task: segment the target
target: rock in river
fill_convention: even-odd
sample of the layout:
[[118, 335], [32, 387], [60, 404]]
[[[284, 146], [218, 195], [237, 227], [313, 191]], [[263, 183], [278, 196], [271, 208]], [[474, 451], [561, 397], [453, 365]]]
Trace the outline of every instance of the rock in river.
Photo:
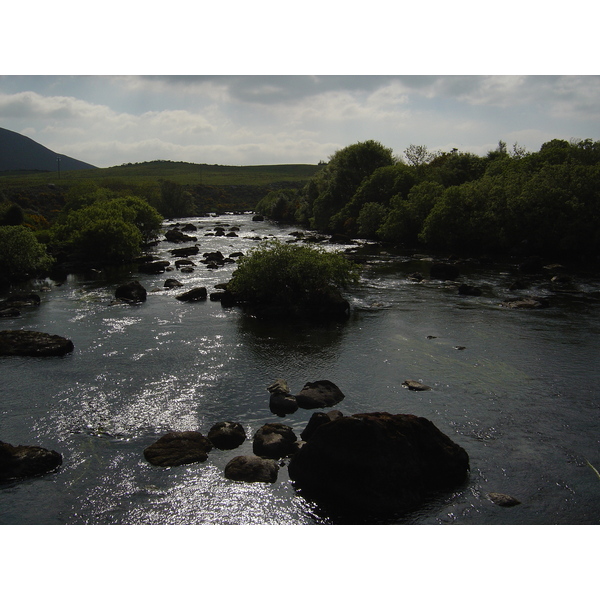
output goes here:
[[207, 436], [210, 442], [217, 448], [223, 450], [234, 449], [241, 445], [246, 440], [246, 434], [244, 428], [240, 423], [226, 421], [214, 424], [209, 431]]
[[343, 400], [344, 395], [341, 391], [335, 384], [328, 380], [321, 380], [314, 382], [307, 382], [301, 391], [295, 396], [299, 407], [304, 409], [321, 408], [332, 406]]
[[224, 472], [225, 477], [230, 480], [248, 482], [259, 482], [274, 483], [277, 478], [279, 468], [276, 461], [272, 459], [263, 458], [251, 455], [249, 456], [238, 456], [232, 459], [226, 466]]
[[271, 411], [279, 416], [284, 416], [296, 412], [298, 408], [296, 397], [291, 394], [289, 387], [286, 381], [282, 379], [278, 379], [266, 389], [270, 392], [269, 407]]
[[262, 426], [255, 434], [253, 440], [253, 452], [257, 455], [266, 458], [281, 458], [289, 455], [295, 452], [297, 448], [297, 438], [291, 427], [280, 423], [269, 423]]
[[0, 481], [41, 475], [56, 470], [62, 463], [62, 456], [55, 451], [36, 446], [14, 446], [4, 442], [0, 442]]
[[136, 303], [145, 302], [147, 297], [146, 289], [137, 280], [117, 287], [115, 294], [116, 300], [121, 300], [130, 303]]
[[72, 341], [63, 337], [35, 331], [25, 330], [5, 330], [0, 332], [0, 356], [31, 356], [35, 357], [56, 356], [61, 356], [73, 351], [74, 346]]
[[300, 449], [292, 457], [289, 464], [289, 474], [297, 492], [335, 514], [343, 514], [359, 520], [368, 515], [390, 516], [416, 507], [433, 493], [457, 486], [465, 482], [469, 469], [469, 458], [466, 451], [444, 434], [429, 420], [409, 414], [365, 413], [336, 419], [319, 426]]
[[205, 436], [198, 432], [194, 431], [187, 431], [183, 432], [169, 432], [144, 450], [144, 457], [152, 464], [158, 466], [179, 466], [179, 465], [206, 461], [208, 457], [208, 453], [212, 448], [212, 444]]
[[188, 291], [178, 295], [176, 297], [177, 300], [188, 302], [193, 302], [202, 300], [206, 300], [207, 296], [207, 287], [195, 287]]

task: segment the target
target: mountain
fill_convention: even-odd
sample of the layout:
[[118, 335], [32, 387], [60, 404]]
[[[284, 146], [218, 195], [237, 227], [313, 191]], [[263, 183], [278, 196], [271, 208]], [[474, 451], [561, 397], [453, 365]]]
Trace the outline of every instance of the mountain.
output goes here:
[[60, 171], [66, 171], [86, 169], [96, 169], [94, 166], [64, 155], [58, 154], [25, 136], [0, 127], [0, 172], [5, 171], [58, 171], [58, 158], [60, 158]]

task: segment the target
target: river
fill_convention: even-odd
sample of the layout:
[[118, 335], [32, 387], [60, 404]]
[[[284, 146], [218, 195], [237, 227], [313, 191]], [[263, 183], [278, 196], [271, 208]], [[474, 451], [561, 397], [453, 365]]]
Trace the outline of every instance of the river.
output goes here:
[[[461, 280], [482, 288], [482, 296], [460, 296], [455, 284], [427, 279], [417, 284], [405, 275], [430, 268], [430, 257], [386, 254], [368, 246], [360, 251], [364, 265], [360, 284], [346, 294], [353, 308], [349, 321], [325, 326], [264, 323], [210, 300], [187, 304], [174, 299], [182, 291], [163, 288], [166, 277], [177, 277], [187, 289], [228, 281], [236, 264], [210, 270], [200, 262], [192, 273], [141, 274], [134, 269], [70, 276], [63, 282], [32, 282], [22, 289], [41, 290], [42, 305], [24, 309], [20, 317], [1, 320], [1, 329], [34, 329], [71, 338], [75, 352], [60, 358], [0, 358], [0, 439], [11, 444], [39, 445], [62, 453], [64, 465], [54, 474], [0, 485], [0, 524], [317, 524], [330, 522], [292, 490], [285, 465], [274, 484], [243, 484], [224, 479], [223, 468], [233, 456], [252, 453], [251, 437], [266, 422], [285, 422], [299, 435], [313, 412], [302, 409], [281, 419], [270, 412], [268, 386], [278, 378], [285, 378], [294, 394], [307, 382], [329, 378], [346, 394], [338, 407], [344, 414], [377, 411], [425, 416], [469, 453], [471, 470], [466, 485], [393, 522], [402, 524], [597, 524], [600, 520], [600, 480], [591, 465], [600, 468], [600, 312], [600, 280], [592, 275], [576, 276], [577, 290], [557, 294], [548, 288], [549, 274], [527, 293], [549, 296], [549, 308], [530, 310], [501, 307], [514, 276], [507, 265], [461, 265]], [[153, 467], [143, 458], [143, 450], [169, 430], [198, 430], [206, 434], [213, 423], [231, 419], [244, 425], [248, 439], [240, 449], [211, 451], [207, 462], [172, 468]], [[296, 228], [251, 221], [251, 214], [185, 219], [197, 226], [200, 251], [247, 252], [261, 238], [272, 236], [292, 242]], [[149, 292], [146, 303], [134, 306], [112, 304], [117, 284], [137, 278]], [[521, 503], [511, 508], [497, 506], [486, 495], [492, 491], [515, 496]], [[410, 391], [401, 384], [407, 379], [418, 379], [433, 389], [423, 392]], [[207, 235], [218, 225], [240, 228], [236, 237]], [[155, 253], [171, 261], [169, 250], [182, 246], [162, 241]], [[331, 250], [349, 248], [327, 244]]]

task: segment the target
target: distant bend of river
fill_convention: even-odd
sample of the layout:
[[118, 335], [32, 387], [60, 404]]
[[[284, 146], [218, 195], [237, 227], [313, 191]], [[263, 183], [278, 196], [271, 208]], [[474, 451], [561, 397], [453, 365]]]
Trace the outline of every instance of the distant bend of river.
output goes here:
[[[64, 463], [57, 473], [0, 485], [0, 524], [310, 524], [328, 522], [292, 490], [285, 465], [274, 484], [247, 484], [226, 480], [222, 469], [233, 456], [252, 453], [252, 433], [267, 422], [285, 422], [299, 435], [313, 412], [301, 409], [281, 419], [270, 412], [267, 388], [276, 378], [285, 378], [295, 394], [308, 382], [327, 378], [338, 385], [346, 397], [337, 407], [345, 414], [379, 411], [425, 416], [469, 453], [471, 469], [468, 483], [394, 522], [420, 524], [592, 524], [600, 522], [600, 480], [590, 465], [600, 468], [600, 277], [576, 276], [576, 292], [552, 293], [547, 278], [534, 281], [534, 289], [519, 293], [549, 296], [549, 308], [528, 310], [502, 308], [501, 300], [518, 294], [507, 290], [513, 277], [506, 266], [461, 265], [461, 279], [483, 290], [479, 297], [458, 295], [456, 284], [427, 279], [417, 284], [405, 275], [429, 269], [428, 257], [383, 254], [366, 248], [361, 283], [347, 295], [353, 310], [347, 323], [318, 326], [264, 323], [210, 301], [183, 304], [174, 298], [182, 290], [229, 281], [234, 263], [215, 270], [199, 263], [193, 273], [140, 274], [133, 268], [87, 276], [70, 275], [65, 282], [32, 282], [23, 289], [35, 290], [46, 284], [41, 306], [24, 309], [20, 317], [1, 320], [0, 329], [32, 329], [68, 337], [75, 343], [74, 353], [61, 358], [0, 358], [0, 440], [13, 444], [38, 445], [61, 452]], [[198, 430], [206, 434], [214, 422], [236, 420], [246, 428], [248, 441], [233, 451], [212, 450], [206, 462], [171, 468], [156, 468], [144, 460], [143, 450], [169, 430]], [[296, 228], [252, 221], [250, 214], [181, 220], [197, 225], [200, 251], [245, 252], [269, 235], [292, 242]], [[146, 303], [134, 306], [111, 304], [117, 284], [138, 279], [149, 292]], [[510, 494], [522, 503], [510, 508], [496, 506], [486, 495], [491, 492]], [[218, 225], [240, 228], [236, 237], [207, 235]], [[407, 379], [420, 380], [433, 389], [416, 393], [401, 385]], [[169, 250], [182, 245], [162, 241], [155, 253], [171, 261]], [[183, 282], [184, 289], [165, 289], [162, 285], [171, 276]]]

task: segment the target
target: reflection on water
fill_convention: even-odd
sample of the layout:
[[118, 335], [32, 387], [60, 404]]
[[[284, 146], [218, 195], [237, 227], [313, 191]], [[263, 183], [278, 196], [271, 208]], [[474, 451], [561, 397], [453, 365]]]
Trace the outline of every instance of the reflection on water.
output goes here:
[[[9, 443], [41, 445], [62, 452], [65, 462], [56, 474], [0, 486], [0, 523], [310, 524], [332, 522], [291, 490], [284, 461], [276, 484], [242, 484], [225, 480], [222, 469], [233, 456], [252, 453], [251, 436], [265, 422], [285, 422], [299, 435], [313, 411], [300, 410], [284, 418], [270, 413], [267, 386], [280, 377], [287, 380], [294, 394], [308, 381], [331, 379], [347, 396], [337, 407], [346, 414], [374, 411], [415, 414], [428, 418], [470, 453], [471, 473], [467, 485], [432, 499], [417, 511], [399, 518], [397, 523], [466, 524], [491, 523], [599, 523], [600, 483], [587, 462], [600, 467], [598, 336], [600, 330], [598, 281], [582, 277], [577, 293], [553, 295], [550, 309], [521, 311], [502, 308], [512, 276], [509, 269], [464, 265], [465, 278], [484, 291], [479, 297], [458, 296], [457, 284], [426, 279], [419, 283], [406, 278], [411, 272], [428, 270], [428, 260], [365, 252], [362, 284], [347, 293], [354, 309], [349, 322], [315, 326], [301, 323], [261, 321], [209, 300], [190, 304], [174, 299], [179, 290], [164, 289], [164, 279], [175, 276], [186, 287], [213, 286], [230, 278], [235, 265], [212, 271], [199, 262], [191, 274], [142, 275], [134, 270], [69, 277], [41, 293], [43, 304], [3, 323], [3, 328], [32, 328], [70, 337], [76, 346], [72, 355], [55, 359], [0, 359], [0, 439]], [[232, 419], [243, 424], [249, 439], [235, 451], [212, 450], [206, 463], [166, 469], [148, 465], [142, 451], [168, 430], [198, 430], [206, 434], [213, 422]], [[273, 234], [287, 241], [293, 229], [252, 222], [248, 216], [227, 216], [227, 223], [240, 226], [239, 238], [202, 237], [214, 229], [215, 219], [197, 219], [200, 251], [247, 252], [259, 239]], [[138, 278], [149, 291], [147, 302], [136, 307], [111, 303], [117, 283]], [[491, 491], [516, 496], [522, 504], [509, 509], [496, 506], [486, 496]], [[418, 379], [432, 388], [426, 392], [412, 392], [401, 385], [405, 379]], [[545, 279], [533, 280], [531, 294], [552, 295]], [[155, 251], [168, 260], [175, 245], [163, 242]]]

